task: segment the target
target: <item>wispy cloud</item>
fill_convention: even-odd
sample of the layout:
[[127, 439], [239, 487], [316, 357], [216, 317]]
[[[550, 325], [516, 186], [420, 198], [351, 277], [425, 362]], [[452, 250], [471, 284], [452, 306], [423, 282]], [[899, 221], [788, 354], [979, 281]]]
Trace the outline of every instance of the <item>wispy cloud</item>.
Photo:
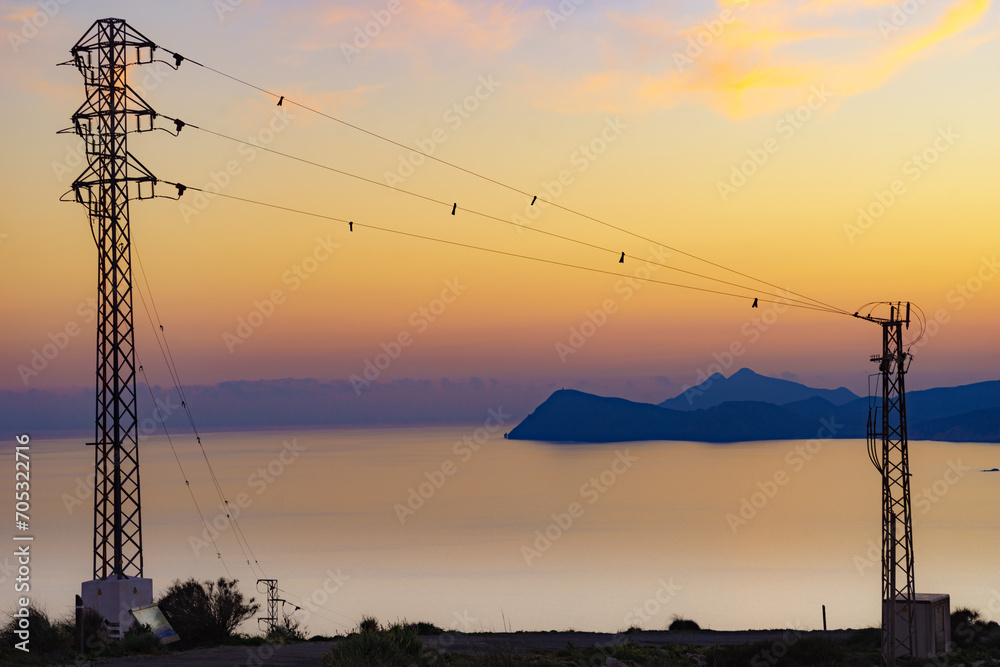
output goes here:
[[[969, 34], [989, 10], [992, 0], [952, 0], [944, 6], [927, 4], [900, 20], [896, 4], [887, 0], [810, 0], [796, 3], [765, 1], [720, 0], [712, 12], [683, 24], [626, 13], [619, 9], [606, 14], [626, 35], [612, 66], [560, 81], [546, 80], [545, 73], [536, 69], [537, 98], [542, 105], [563, 112], [605, 111], [641, 113], [689, 102], [702, 103], [729, 117], [744, 117], [781, 110], [801, 103], [811, 85], [823, 84], [833, 89], [841, 98], [876, 88], [906, 67], [931, 53], [940, 43], [968, 41], [979, 44], [993, 37]], [[654, 69], [649, 67], [650, 52], [657, 52]], [[631, 62], [620, 53], [638, 51]]]
[[422, 52], [442, 44], [458, 45], [465, 50], [494, 52], [511, 49], [522, 40], [528, 30], [545, 11], [540, 8], [522, 8], [519, 2], [462, 2], [458, 0], [410, 0], [400, 3], [400, 10], [392, 15], [381, 6], [374, 11], [367, 5], [336, 5], [323, 10], [321, 30], [303, 40], [299, 47], [307, 50], [338, 49], [344, 44], [352, 44], [359, 28], [363, 32], [367, 24], [375, 21], [379, 29], [368, 32], [372, 43], [367, 48], [375, 50], [398, 50]]
[[807, 13], [813, 12], [823, 14], [827, 14], [835, 12], [851, 12], [865, 9], [891, 7], [898, 5], [898, 0], [813, 0], [799, 7], [800, 12]]
[[[20, 24], [25, 19], [29, 19], [40, 10], [38, 5], [6, 3], [0, 3], [0, 23], [5, 23], [7, 22]], [[16, 26], [3, 25], [3, 28], [8, 29]]]

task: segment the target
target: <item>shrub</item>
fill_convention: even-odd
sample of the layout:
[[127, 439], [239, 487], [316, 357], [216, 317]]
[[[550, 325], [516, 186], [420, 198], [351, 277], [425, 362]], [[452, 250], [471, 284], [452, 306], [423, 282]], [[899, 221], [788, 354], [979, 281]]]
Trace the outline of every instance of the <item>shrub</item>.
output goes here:
[[[30, 634], [28, 647], [31, 653], [46, 655], [68, 652], [72, 646], [72, 633], [61, 623], [51, 621], [45, 610], [31, 604], [28, 608], [28, 619]], [[15, 652], [22, 653], [15, 648], [15, 644], [21, 640], [15, 632], [18, 628], [19, 620], [10, 613], [10, 619], [0, 631], [0, 654]]]
[[261, 608], [251, 597], [248, 601], [238, 589], [236, 580], [221, 578], [216, 581], [199, 582], [192, 578], [183, 582], [176, 580], [156, 603], [179, 636], [184, 645], [193, 645], [211, 642], [220, 642], [230, 638], [240, 623], [254, 615]]
[[359, 625], [358, 632], [379, 632], [381, 628], [377, 618], [370, 616], [363, 616]]
[[159, 640], [153, 633], [152, 629], [149, 625], [135, 622], [128, 630], [120, 642], [120, 652], [124, 654], [147, 654], [156, 651], [159, 647]]
[[702, 629], [700, 627], [695, 621], [683, 618], [675, 615], [672, 620], [668, 628], [671, 631], [697, 631]]
[[267, 633], [266, 638], [269, 642], [282, 643], [290, 643], [304, 641], [306, 640], [305, 633], [298, 620], [294, 620], [286, 616], [282, 622], [276, 625]]
[[951, 615], [951, 636], [953, 644], [960, 648], [983, 647], [995, 647], [1000, 646], [1000, 627], [994, 622], [986, 622], [978, 611], [967, 608], [957, 608]]
[[424, 664], [421, 654], [423, 646], [417, 636], [416, 625], [399, 623], [384, 627], [373, 617], [364, 617], [356, 631], [337, 642], [329, 653], [324, 654], [325, 664], [330, 667], [366, 667], [370, 665], [378, 665], [386, 667], [406, 667]]
[[444, 634], [445, 630], [431, 623], [423, 622], [419, 622], [415, 623], [406, 623], [405, 625], [414, 629], [417, 635], [430, 636]]

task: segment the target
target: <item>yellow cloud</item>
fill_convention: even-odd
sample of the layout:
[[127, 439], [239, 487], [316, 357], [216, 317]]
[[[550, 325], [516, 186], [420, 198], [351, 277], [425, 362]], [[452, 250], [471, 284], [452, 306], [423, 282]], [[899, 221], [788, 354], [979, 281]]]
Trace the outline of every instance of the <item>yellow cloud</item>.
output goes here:
[[[783, 110], [802, 103], [812, 85], [825, 85], [842, 97], [874, 89], [943, 42], [955, 38], [981, 22], [992, 0], [953, 0], [943, 11], [926, 4], [914, 15], [887, 13], [888, 0], [812, 0], [796, 6], [785, 3], [751, 3], [721, 0], [715, 13], [675, 32], [672, 40], [660, 30], [653, 33], [617, 11], [612, 17], [638, 41], [656, 39], [661, 59], [669, 62], [657, 72], [630, 71], [619, 64], [605, 72], [587, 74], [571, 82], [540, 85], [540, 103], [564, 111], [602, 111], [642, 113], [657, 108], [669, 108], [683, 101], [701, 102], [730, 117], [742, 117]], [[834, 9], [868, 9], [864, 25], [854, 15], [835, 22], [817, 15]]]
[[946, 11], [938, 23], [923, 34], [915, 38], [896, 53], [892, 61], [899, 62], [907, 60], [922, 51], [978, 23], [990, 6], [990, 0], [962, 0]]
[[[934, 46], [960, 34], [980, 22], [991, 4], [990, 0], [959, 0], [953, 4], [932, 24], [922, 29], [905, 23], [897, 27], [899, 32], [887, 33], [891, 46], [882, 52], [866, 66], [858, 66], [843, 75], [843, 81], [840, 87], [842, 94], [853, 95], [876, 88], [905, 66], [927, 54]], [[885, 23], [881, 28], [885, 32]], [[912, 31], [911, 37], [906, 31]]]
[[835, 11], [855, 11], [861, 9], [879, 8], [898, 5], [900, 0], [812, 0], [812, 1], [800, 7], [799, 11], [806, 13], [814, 13], [825, 14]]

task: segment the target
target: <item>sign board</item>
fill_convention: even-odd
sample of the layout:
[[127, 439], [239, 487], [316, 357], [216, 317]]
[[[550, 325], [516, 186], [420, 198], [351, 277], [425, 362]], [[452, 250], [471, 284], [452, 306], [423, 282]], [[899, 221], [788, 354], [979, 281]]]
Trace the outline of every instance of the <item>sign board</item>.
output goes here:
[[129, 610], [137, 622], [150, 626], [154, 635], [159, 639], [161, 645], [167, 644], [178, 641], [180, 638], [156, 604], [148, 606], [136, 608]]

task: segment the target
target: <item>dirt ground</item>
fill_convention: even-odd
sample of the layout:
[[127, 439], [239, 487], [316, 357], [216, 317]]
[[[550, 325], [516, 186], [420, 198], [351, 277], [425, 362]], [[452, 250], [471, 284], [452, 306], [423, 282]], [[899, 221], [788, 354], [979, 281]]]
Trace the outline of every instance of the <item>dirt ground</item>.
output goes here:
[[[630, 640], [639, 645], [660, 646], [666, 644], [677, 644], [695, 646], [712, 646], [778, 640], [788, 631], [772, 630], [768, 631], [700, 632], [681, 632], [651, 631], [620, 634], [577, 632], [471, 633], [422, 636], [421, 640], [427, 648], [446, 652], [474, 654], [500, 648], [513, 652], [539, 650], [554, 651], [564, 648], [570, 643], [577, 647], [607, 646]], [[166, 656], [149, 656], [100, 660], [90, 664], [118, 667], [177, 667], [182, 666], [231, 667], [268, 667], [317, 666], [322, 664], [322, 655], [330, 649], [331, 642], [321, 641], [287, 645], [249, 647], [245, 646], [224, 646], [186, 651]], [[826, 634], [831, 639], [844, 639], [853, 631], [837, 630]]]

